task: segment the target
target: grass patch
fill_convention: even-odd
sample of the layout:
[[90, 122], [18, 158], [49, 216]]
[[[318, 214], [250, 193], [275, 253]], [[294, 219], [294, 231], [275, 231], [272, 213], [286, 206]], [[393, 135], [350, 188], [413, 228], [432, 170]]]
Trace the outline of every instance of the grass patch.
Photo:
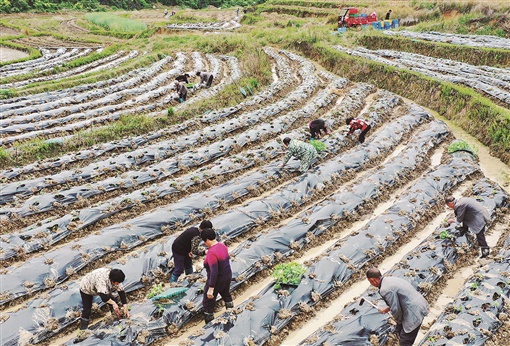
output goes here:
[[128, 33], [139, 32], [143, 31], [147, 29], [147, 25], [143, 22], [127, 18], [121, 17], [111, 13], [95, 12], [97, 13], [88, 13], [85, 15], [85, 19], [98, 26], [108, 31], [118, 32], [123, 33]]
[[466, 141], [462, 140], [455, 140], [455, 141], [451, 143], [448, 147], [448, 153], [453, 153], [459, 151], [466, 151], [471, 153], [475, 156], [478, 156], [475, 149], [471, 148], [471, 147]]

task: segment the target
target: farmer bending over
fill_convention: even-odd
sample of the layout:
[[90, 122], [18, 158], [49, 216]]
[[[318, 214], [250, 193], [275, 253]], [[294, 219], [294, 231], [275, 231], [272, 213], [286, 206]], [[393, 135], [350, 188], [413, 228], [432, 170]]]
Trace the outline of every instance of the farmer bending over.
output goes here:
[[366, 135], [371, 128], [371, 126], [369, 122], [365, 120], [351, 117], [346, 119], [346, 125], [350, 126], [349, 132], [347, 134], [348, 136], [352, 134], [357, 130], [361, 130], [361, 132], [359, 136], [359, 144], [360, 144], [364, 143]]
[[322, 133], [323, 131], [326, 136], [328, 133], [327, 127], [325, 121], [321, 119], [316, 119], [309, 123], [309, 128], [311, 135], [311, 139], [313, 140], [316, 138], [321, 138], [323, 134]]
[[196, 74], [199, 78], [200, 76], [200, 84], [203, 86], [207, 87], [207, 88], [211, 86], [214, 78], [213, 74], [209, 72], [203, 72], [197, 71]]
[[400, 333], [400, 346], [412, 346], [417, 336], [424, 318], [428, 313], [429, 306], [427, 302], [421, 294], [407, 281], [400, 278], [388, 276], [389, 277], [382, 277], [381, 272], [376, 268], [371, 268], [366, 272], [367, 279], [371, 285], [379, 289], [379, 292], [385, 302], [388, 306], [385, 308], [379, 308], [379, 312], [383, 314], [390, 312], [397, 323], [395, 332]]
[[180, 103], [182, 103], [185, 101], [186, 101], [188, 91], [185, 83], [183, 82], [178, 82], [176, 85], [176, 89]]
[[302, 174], [310, 168], [317, 157], [317, 152], [314, 146], [310, 144], [294, 139], [287, 137], [283, 141], [284, 145], [286, 146], [288, 151], [285, 157], [281, 167], [283, 168], [293, 155], [295, 158], [299, 159], [301, 164], [299, 169]]
[[112, 292], [117, 291], [122, 305], [124, 317], [128, 318], [130, 317], [128, 309], [126, 295], [122, 283], [125, 279], [125, 275], [121, 269], [100, 268], [91, 272], [84, 276], [80, 283], [80, 293], [82, 300], [83, 309], [80, 324], [80, 330], [87, 329], [90, 318], [92, 305], [94, 296], [99, 295], [102, 301], [110, 305], [110, 311], [115, 312], [120, 319], [121, 314], [118, 303], [112, 293]]
[[462, 197], [457, 200], [452, 196], [445, 197], [445, 203], [450, 209], [454, 209], [456, 219], [449, 219], [447, 223], [451, 224], [455, 222], [462, 223], [460, 230], [464, 234], [469, 230], [475, 234], [479, 245], [481, 249], [481, 259], [489, 256], [490, 250], [485, 237], [485, 233], [486, 225], [490, 218], [488, 210], [479, 202], [472, 198]]

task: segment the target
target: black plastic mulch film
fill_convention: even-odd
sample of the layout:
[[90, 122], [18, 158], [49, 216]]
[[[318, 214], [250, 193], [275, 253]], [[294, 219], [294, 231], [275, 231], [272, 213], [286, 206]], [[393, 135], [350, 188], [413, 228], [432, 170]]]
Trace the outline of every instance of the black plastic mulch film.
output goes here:
[[[216, 174], [222, 174], [233, 171], [248, 167], [256, 159], [267, 159], [279, 153], [273, 149], [281, 147], [276, 143], [271, 143], [262, 150], [252, 151], [241, 161], [242, 155], [237, 155], [234, 159], [228, 158], [214, 166], [205, 173], [193, 172], [180, 179], [180, 187], [176, 187], [174, 181], [167, 180], [160, 184], [148, 187], [103, 203], [98, 207], [81, 210], [78, 215], [67, 215], [59, 219], [53, 220], [42, 225], [31, 227], [20, 234], [13, 234], [6, 236], [3, 257], [5, 259], [19, 255], [19, 248], [25, 249], [25, 253], [40, 249], [43, 245], [57, 241], [62, 239], [72, 231], [77, 231], [105, 217], [131, 207], [138, 202], [142, 203], [174, 193], [178, 193], [184, 188], [198, 183], [205, 178], [209, 178]], [[299, 111], [279, 117], [277, 121], [262, 125], [230, 138], [223, 139], [210, 145], [188, 153], [182, 154], [179, 158], [166, 160], [147, 171], [132, 171], [123, 173], [122, 177], [113, 177], [99, 183], [91, 184], [87, 187], [78, 187], [52, 195], [48, 194], [31, 198], [37, 200], [39, 210], [46, 210], [55, 208], [54, 202], [65, 204], [78, 200], [78, 196], [89, 198], [94, 195], [139, 184], [166, 178], [184, 167], [192, 168], [226, 155], [237, 146], [243, 146], [255, 138], [281, 133], [289, 128], [296, 119], [303, 116], [311, 116], [316, 109], [333, 102], [333, 98], [326, 89]], [[335, 88], [346, 84], [345, 80], [340, 79], [331, 85]], [[30, 199], [25, 205], [25, 212], [30, 211]], [[46, 233], [48, 237], [42, 238], [33, 236]], [[80, 225], [74, 229], [68, 227], [71, 223]], [[9, 209], [5, 208], [4, 212], [9, 214]], [[103, 186], [102, 190], [94, 186]], [[239, 162], [231, 162], [237, 158]]]
[[[303, 240], [301, 246], [305, 243], [306, 236], [309, 231], [314, 232], [315, 227], [312, 222], [299, 228], [294, 222], [283, 229], [274, 230], [257, 239], [248, 248], [244, 242], [237, 250], [232, 251], [233, 259], [232, 264], [239, 281], [233, 282], [232, 289], [237, 288], [242, 282], [255, 273], [257, 267], [259, 271], [264, 269], [264, 265], [253, 266], [255, 256], [259, 260], [264, 256], [272, 256], [278, 249], [284, 257], [292, 252], [289, 239]], [[170, 307], [164, 310], [162, 319], [156, 320], [148, 325], [137, 327], [132, 323], [124, 330], [132, 340], [144, 330], [152, 330], [159, 336], [162, 332], [161, 328], [171, 324], [180, 327], [201, 311], [202, 290], [203, 284], [199, 282], [191, 285], [185, 297], [181, 299], [179, 304]], [[289, 185], [281, 194], [276, 194], [272, 199], [274, 204], [264, 204], [273, 207], [265, 211], [268, 216], [274, 208], [279, 208], [287, 202], [289, 197], [296, 193], [295, 185], [306, 184], [311, 187], [323, 183], [325, 177], [345, 170], [345, 165], [341, 163], [343, 158], [359, 157], [359, 165], [366, 159], [365, 155], [359, 155], [362, 150], [357, 148], [350, 153], [347, 153], [324, 163], [313, 173], [305, 175], [294, 184]], [[373, 142], [368, 143], [364, 149], [368, 152], [383, 152], [399, 143], [399, 139], [405, 132], [406, 122], [421, 122], [428, 117], [425, 113], [416, 113], [412, 116], [406, 117], [392, 126], [388, 126], [372, 138]], [[432, 148], [436, 142], [430, 137], [440, 140], [447, 132], [446, 126], [441, 123], [435, 123], [420, 138], [426, 138], [427, 146], [421, 141], [414, 150], [418, 151], [418, 148]], [[126, 334], [108, 337], [97, 333], [93, 339], [104, 339], [100, 343], [115, 340], [115, 342], [124, 342], [123, 338], [127, 335]], [[242, 210], [230, 212], [230, 217], [224, 219], [230, 225], [244, 212], [245, 216], [250, 209]], [[154, 309], [154, 304], [149, 302], [140, 307], [133, 306], [133, 312]], [[249, 221], [242, 218], [237, 222], [248, 222], [255, 226], [259, 214], [254, 214]], [[144, 341], [150, 343], [152, 336], [144, 332]], [[324, 229], [319, 227], [315, 231], [318, 236]], [[276, 263], [279, 258], [272, 258], [270, 262]], [[257, 200], [252, 206], [261, 205]], [[264, 212], [262, 208], [254, 208], [258, 211]], [[323, 218], [328, 220], [331, 215], [329, 214]], [[282, 248], [275, 248], [278, 244], [282, 244]], [[189, 310], [191, 300], [193, 308]], [[303, 195], [307, 190], [302, 188]], [[212, 223], [218, 223], [214, 219]], [[201, 276], [206, 275], [202, 271]], [[96, 343], [101, 341], [95, 340]], [[393, 176], [390, 180], [394, 180]]]
[[[466, 252], [473, 248], [473, 241], [470, 241], [456, 229], [454, 225], [446, 227], [439, 227], [413, 250], [404, 256], [402, 260], [384, 275], [400, 277], [409, 281], [425, 296], [448, 271], [448, 267], [455, 266], [463, 257]], [[309, 336], [301, 345], [323, 345], [326, 341], [333, 345], [367, 345], [372, 344], [371, 338], [377, 338], [379, 345], [385, 345], [388, 341], [388, 332], [393, 332], [394, 328], [388, 321], [388, 315], [381, 314], [368, 304], [360, 305], [358, 299], [343, 308], [339, 315], [331, 319], [327, 326]], [[502, 188], [493, 182], [482, 180], [473, 187], [473, 196], [486, 206], [490, 212], [493, 221], [498, 210], [508, 206], [508, 196]], [[476, 328], [464, 319], [458, 322], [458, 328], [454, 328], [453, 332], [463, 331], [456, 341], [460, 344], [467, 344], [463, 341], [468, 334], [481, 334], [480, 329]], [[369, 287], [361, 296], [368, 298], [376, 305], [385, 306], [377, 290]], [[467, 321], [485, 318], [491, 313], [481, 315], [477, 314], [471, 315], [469, 311], [473, 312], [475, 307], [470, 299], [468, 305], [472, 307], [466, 311], [470, 317]], [[495, 263], [490, 265], [492, 274], [499, 272], [500, 263]], [[471, 296], [473, 280], [468, 280], [466, 286]], [[447, 323], [441, 322], [440, 326], [446, 325], [454, 327], [455, 319]], [[489, 281], [489, 291], [500, 290]], [[493, 323], [493, 315], [488, 322], [483, 324], [483, 328], [487, 328], [487, 323]], [[440, 236], [445, 230], [452, 238]], [[460, 306], [466, 303], [459, 304], [455, 301], [450, 306]], [[466, 290], [464, 288], [458, 296], [463, 297]], [[483, 343], [476, 343], [468, 342], [469, 345], [483, 345]], [[429, 343], [433, 345], [444, 345], [445, 338], [442, 343]], [[502, 306], [503, 299], [499, 297], [498, 303]], [[486, 301], [487, 294], [479, 296]], [[503, 266], [508, 270], [508, 262]], [[504, 293], [508, 295], [508, 287]], [[455, 318], [463, 318], [457, 314]], [[480, 278], [476, 273], [475, 278]], [[450, 317], [451, 313], [444, 316]]]
[[[140, 221], [129, 222], [130, 226], [130, 233], [133, 234], [134, 228], [140, 230], [136, 233], [148, 239], [149, 233], [144, 233], [144, 229], [153, 233], [151, 234], [161, 235], [161, 226], [175, 225], [178, 221], [186, 224], [190, 213], [207, 207], [219, 197], [224, 197], [230, 191], [225, 191], [229, 184], [226, 184], [222, 187], [212, 189], [220, 196], [215, 196], [215, 194], [200, 194], [201, 198], [195, 196], [191, 196], [158, 212], [142, 217]], [[71, 246], [67, 247], [65, 251], [59, 252], [62, 256], [71, 257], [72, 261], [69, 262], [72, 268], [71, 272], [78, 270], [86, 264], [82, 253], [88, 254], [87, 262], [92, 261], [103, 253], [110, 251], [109, 246], [114, 246], [119, 247], [122, 242], [129, 247], [137, 245], [140, 241], [137, 236], [126, 236], [126, 229], [116, 227], [107, 228], [101, 235], [79, 241], [80, 247], [73, 251]], [[68, 276], [67, 269], [70, 267], [56, 261], [49, 266], [51, 270], [47, 273], [43, 273], [35, 276], [33, 271], [35, 267], [47, 268], [48, 266], [41, 263], [29, 263], [30, 271], [27, 266], [25, 278], [30, 277], [34, 282], [34, 277], [40, 277], [40, 280], [35, 280], [40, 290], [44, 285], [44, 279], [49, 277], [53, 280], [63, 280]], [[40, 299], [30, 303], [28, 309], [12, 314], [6, 322], [5, 327], [9, 324], [20, 326], [24, 329], [32, 331], [40, 330], [40, 322], [33, 323], [39, 319], [26, 318], [26, 315], [33, 315], [41, 303]], [[54, 297], [59, 301], [61, 300], [71, 302], [75, 301], [75, 304], [69, 303], [66, 306], [75, 306], [64, 310], [68, 310], [78, 309], [80, 303], [79, 296], [76, 295], [77, 289], [77, 282], [67, 285], [69, 290], [56, 289], [49, 292], [50, 298], [44, 300], [49, 309], [54, 305], [50, 303]], [[278, 169], [278, 164], [271, 164], [266, 171], [256, 172], [255, 176], [260, 176], [260, 178], [255, 180], [264, 181], [263, 177], [272, 177]], [[388, 112], [388, 105], [394, 105], [399, 101], [394, 95], [386, 95], [386, 99], [381, 101], [380, 107], [383, 112]], [[330, 139], [328, 144], [332, 149], [336, 145], [340, 148], [346, 144], [341, 134]], [[64, 314], [50, 313], [54, 316], [60, 316], [58, 319], [61, 326], [71, 323], [76, 320], [76, 316], [69, 318]], [[238, 187], [238, 191], [254, 185], [254, 181], [249, 176], [242, 179], [242, 185]], [[41, 332], [38, 334], [34, 335], [32, 340], [37, 340], [46, 338], [49, 332]], [[137, 286], [141, 275], [139, 273], [132, 276], [128, 276], [128, 280], [134, 280]], [[18, 337], [17, 328], [5, 328], [13, 331], [11, 337], [15, 341]], [[48, 252], [46, 258], [60, 258]], [[357, 92], [362, 100], [367, 95], [363, 92]], [[222, 226], [229, 227], [233, 226], [231, 222], [224, 222]], [[375, 123], [379, 122], [377, 113], [373, 113]], [[105, 246], [101, 249], [97, 249], [97, 245], [98, 241]], [[408, 117], [415, 118], [420, 121], [424, 115]], [[222, 225], [219, 220], [214, 223], [221, 228]], [[347, 107], [344, 112], [349, 114], [349, 108]], [[188, 206], [180, 212], [181, 206]], [[15, 280], [24, 284], [24, 279], [20, 280]], [[297, 162], [294, 162], [294, 168], [297, 167]], [[165, 221], [162, 223], [158, 222], [157, 219]], [[351, 101], [354, 101], [355, 97], [350, 97]], [[204, 203], [197, 205], [197, 201]], [[203, 196], [211, 196], [207, 199]], [[198, 218], [200, 214], [195, 212]], [[10, 339], [6, 334], [6, 340]], [[16, 270], [17, 273], [22, 271]], [[170, 214], [167, 210], [171, 210]]]

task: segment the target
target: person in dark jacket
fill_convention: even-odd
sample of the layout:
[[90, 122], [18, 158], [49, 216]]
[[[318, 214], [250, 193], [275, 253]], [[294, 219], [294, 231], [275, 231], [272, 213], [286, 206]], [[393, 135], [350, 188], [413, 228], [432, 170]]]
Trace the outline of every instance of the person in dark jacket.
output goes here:
[[187, 79], [191, 76], [187, 73], [177, 76], [175, 80], [179, 82], [183, 82], [187, 84], [189, 84], [189, 80]]
[[316, 138], [321, 138], [322, 136], [322, 132], [326, 135], [329, 133], [327, 129], [327, 127], [325, 121], [321, 119], [316, 119], [309, 123], [309, 128], [312, 140]]
[[230, 263], [230, 259], [228, 249], [224, 244], [216, 240], [216, 233], [210, 228], [206, 228], [201, 232], [201, 237], [208, 249], [204, 262], [204, 267], [207, 273], [207, 280], [204, 289], [203, 303], [205, 324], [207, 324], [214, 319], [214, 310], [217, 296], [220, 295], [225, 303], [227, 309], [233, 308], [233, 300], [230, 291], [230, 285], [232, 278], [232, 271]]
[[390, 18], [390, 16], [392, 12], [391, 8], [386, 14], [385, 19], [385, 20], [389, 20]]
[[208, 72], [203, 72], [197, 71], [196, 74], [199, 78], [200, 76], [200, 84], [208, 88], [209, 87], [212, 85], [213, 79], [214, 77], [212, 73]]
[[213, 227], [212, 223], [208, 220], [205, 220], [200, 223], [199, 227], [190, 227], [179, 235], [174, 241], [172, 245], [172, 251], [174, 263], [174, 269], [171, 277], [170, 282], [176, 282], [181, 274], [185, 272], [187, 275], [193, 273], [192, 260], [195, 256], [203, 255], [206, 251], [200, 250], [201, 239], [200, 234], [204, 229]]
[[184, 82], [177, 82], [176, 87], [177, 95], [178, 93], [179, 102], [182, 103], [185, 101], [186, 101], [188, 91], [186, 86]]
[[366, 273], [367, 279], [371, 285], [379, 289], [380, 294], [387, 305], [385, 308], [379, 308], [379, 312], [383, 314], [390, 312], [397, 323], [396, 332], [400, 333], [400, 346], [412, 346], [417, 336], [424, 318], [428, 314], [429, 306], [424, 297], [407, 281], [400, 278], [388, 276], [389, 277], [383, 277], [377, 268], [371, 268]]
[[117, 298], [111, 294], [116, 291], [122, 304], [123, 314], [124, 317], [129, 318], [129, 313], [126, 295], [122, 283], [125, 279], [125, 275], [122, 270], [118, 269], [103, 268], [99, 268], [85, 275], [80, 282], [80, 293], [82, 300], [82, 304], [83, 308], [80, 323], [80, 330], [85, 330], [88, 326], [90, 318], [93, 300], [93, 297], [99, 295], [103, 302], [109, 304], [111, 311], [116, 313], [119, 316], [121, 316]]
[[451, 224], [455, 222], [462, 223], [460, 228], [463, 233], [465, 233], [469, 230], [475, 234], [479, 245], [481, 249], [481, 258], [488, 257], [490, 250], [485, 237], [485, 231], [486, 225], [490, 218], [489, 211], [479, 202], [472, 198], [462, 197], [457, 200], [452, 196], [445, 197], [445, 204], [454, 211], [456, 219], [449, 219], [447, 223]]
[[346, 119], [346, 123], [350, 128], [349, 127], [349, 132], [347, 134], [348, 136], [352, 134], [357, 130], [361, 130], [361, 134], [360, 132], [358, 143], [360, 144], [364, 143], [366, 135], [371, 128], [371, 126], [369, 122], [365, 120], [351, 117]]

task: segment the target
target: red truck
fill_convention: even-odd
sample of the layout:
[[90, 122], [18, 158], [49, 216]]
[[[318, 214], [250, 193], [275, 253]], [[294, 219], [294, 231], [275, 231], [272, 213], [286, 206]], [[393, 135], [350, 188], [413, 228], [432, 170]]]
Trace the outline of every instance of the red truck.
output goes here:
[[375, 12], [370, 15], [363, 14], [359, 14], [358, 8], [345, 8], [341, 10], [341, 11], [338, 17], [338, 29], [343, 27], [347, 28], [351, 27], [360, 28], [364, 25], [367, 25], [377, 21], [377, 16]]

